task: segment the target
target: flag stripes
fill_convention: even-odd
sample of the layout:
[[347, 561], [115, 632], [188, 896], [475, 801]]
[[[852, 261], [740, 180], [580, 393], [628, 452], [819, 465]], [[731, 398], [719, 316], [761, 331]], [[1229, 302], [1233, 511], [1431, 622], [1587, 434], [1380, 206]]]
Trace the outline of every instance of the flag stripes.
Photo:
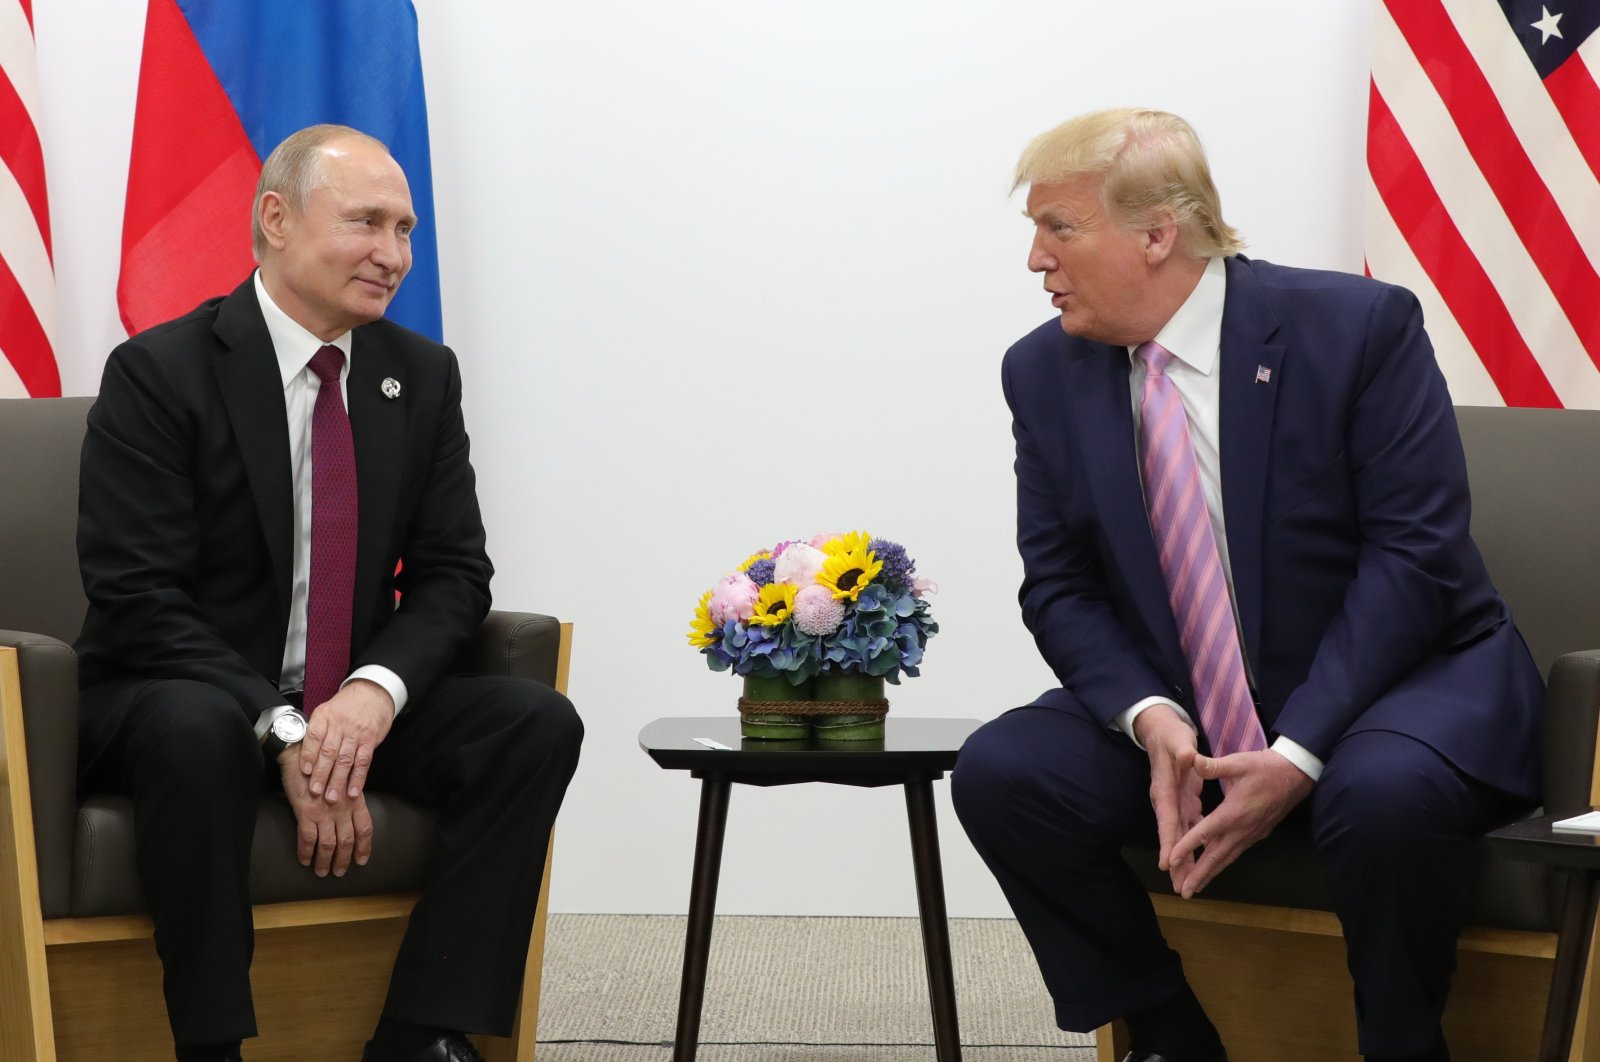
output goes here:
[[30, 3], [26, 0], [0, 0], [0, 396], [13, 397], [60, 395], [60, 381], [51, 334], [54, 326], [54, 278], [43, 154], [37, 128], [36, 65]]
[[[1476, 400], [1516, 405], [1600, 407], [1600, 105], [1591, 65], [1596, 45], [1542, 33], [1514, 2], [1503, 6], [1493, 0], [1378, 0], [1368, 130], [1368, 267], [1372, 275], [1412, 286], [1423, 303], [1439, 357], [1459, 402], [1466, 391]], [[1484, 394], [1483, 373], [1493, 382], [1494, 396]], [[1574, 35], [1589, 32], [1571, 19]]]

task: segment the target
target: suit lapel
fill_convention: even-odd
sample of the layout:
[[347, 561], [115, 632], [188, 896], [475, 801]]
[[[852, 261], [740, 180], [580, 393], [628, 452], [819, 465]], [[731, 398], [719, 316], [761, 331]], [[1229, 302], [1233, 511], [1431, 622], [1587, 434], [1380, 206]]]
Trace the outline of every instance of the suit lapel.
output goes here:
[[1165, 653], [1175, 675], [1186, 673], [1166, 588], [1150, 528], [1136, 452], [1130, 386], [1130, 362], [1125, 348], [1091, 343], [1089, 352], [1072, 366], [1068, 380], [1068, 399], [1090, 488], [1110, 548], [1145, 625]]
[[293, 566], [293, 488], [287, 440], [288, 432], [283, 383], [274, 349], [254, 291], [253, 279], [248, 279], [221, 304], [213, 330], [225, 346], [215, 360], [215, 374], [255, 500], [272, 568], [272, 580], [281, 614], [287, 617]]
[[[365, 646], [369, 633], [371, 612], [366, 603], [375, 599], [389, 563], [387, 545], [397, 506], [402, 464], [406, 405], [411, 398], [402, 364], [390, 346], [376, 339], [369, 328], [357, 328], [353, 334], [351, 369], [347, 381], [347, 399], [354, 441], [358, 481], [359, 518], [355, 621], [352, 637], [353, 647]], [[394, 380], [400, 388], [395, 398], [387, 397], [383, 386], [386, 380]]]
[[1220, 445], [1224, 515], [1233, 583], [1248, 659], [1259, 660], [1262, 587], [1262, 537], [1264, 529], [1264, 505], [1274, 414], [1279, 389], [1283, 346], [1267, 342], [1277, 334], [1278, 321], [1262, 301], [1247, 260], [1237, 257], [1227, 260], [1227, 281], [1220, 356]]

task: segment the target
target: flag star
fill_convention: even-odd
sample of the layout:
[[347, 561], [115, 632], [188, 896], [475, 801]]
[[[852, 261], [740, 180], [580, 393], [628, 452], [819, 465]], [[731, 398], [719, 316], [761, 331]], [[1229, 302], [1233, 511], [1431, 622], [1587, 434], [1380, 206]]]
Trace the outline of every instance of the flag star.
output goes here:
[[1533, 28], [1537, 29], [1542, 33], [1541, 45], [1547, 42], [1552, 36], [1564, 39], [1558, 25], [1563, 15], [1559, 13], [1553, 15], [1541, 4], [1542, 19], [1529, 25]]

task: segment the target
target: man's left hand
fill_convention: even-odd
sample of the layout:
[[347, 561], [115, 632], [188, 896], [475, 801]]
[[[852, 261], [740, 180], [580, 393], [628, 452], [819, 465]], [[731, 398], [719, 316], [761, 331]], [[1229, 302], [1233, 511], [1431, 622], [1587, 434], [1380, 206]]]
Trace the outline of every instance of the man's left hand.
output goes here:
[[1219, 758], [1196, 755], [1193, 768], [1202, 779], [1226, 781], [1224, 800], [1181, 838], [1174, 847], [1169, 869], [1174, 890], [1185, 898], [1191, 898], [1251, 846], [1267, 836], [1276, 825], [1312, 791], [1314, 781], [1282, 755], [1269, 751], [1238, 753]]
[[312, 712], [300, 754], [300, 771], [309, 778], [310, 792], [334, 804], [343, 796], [358, 797], [362, 795], [374, 751], [387, 735], [395, 716], [394, 703], [387, 690], [363, 678], [350, 682]]

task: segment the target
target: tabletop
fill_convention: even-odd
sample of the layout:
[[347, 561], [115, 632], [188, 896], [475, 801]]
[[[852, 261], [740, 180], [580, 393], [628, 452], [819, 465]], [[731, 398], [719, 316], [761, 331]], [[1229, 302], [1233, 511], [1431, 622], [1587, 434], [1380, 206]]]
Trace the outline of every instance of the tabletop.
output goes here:
[[1600, 870], [1600, 835], [1588, 832], [1556, 831], [1551, 828], [1554, 821], [1569, 816], [1539, 815], [1517, 821], [1489, 833], [1486, 840], [1503, 856], [1577, 869]]
[[661, 718], [647, 725], [639, 734], [640, 747], [664, 769], [750, 773], [766, 772], [781, 773], [801, 772], [830, 774], [947, 771], [955, 765], [958, 751], [967, 737], [983, 723], [976, 719], [899, 717], [891, 713], [886, 720], [883, 740], [858, 741], [778, 740], [742, 738], [738, 716]]

